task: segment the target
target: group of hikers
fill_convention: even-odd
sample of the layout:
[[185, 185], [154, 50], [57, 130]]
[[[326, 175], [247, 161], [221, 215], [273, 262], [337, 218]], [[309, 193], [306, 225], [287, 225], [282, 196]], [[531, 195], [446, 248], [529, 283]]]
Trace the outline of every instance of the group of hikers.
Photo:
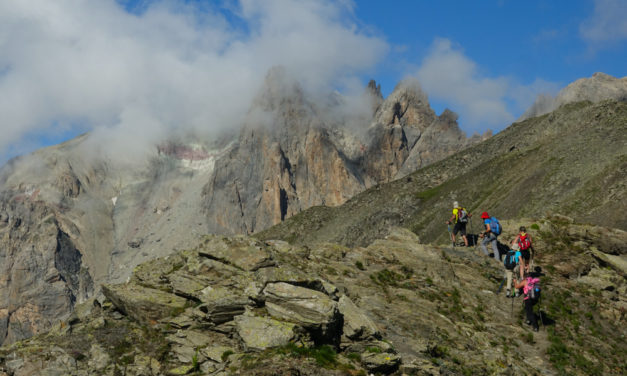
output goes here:
[[[484, 254], [489, 257], [488, 244], [492, 249], [493, 257], [499, 262], [503, 261], [505, 271], [504, 282], [506, 281], [506, 298], [515, 298], [523, 294], [526, 316], [526, 323], [532, 326], [534, 331], [538, 331], [538, 321], [532, 307], [538, 302], [540, 295], [539, 279], [532, 275], [533, 258], [535, 254], [531, 236], [527, 231], [525, 226], [521, 226], [517, 235], [511, 242], [502, 261], [498, 246], [498, 236], [501, 235], [502, 229], [498, 219], [484, 211], [480, 216], [483, 221], [484, 229], [478, 236], [481, 240], [481, 248]], [[456, 235], [460, 234], [467, 248], [469, 243], [466, 227], [472, 215], [456, 201], [453, 204], [452, 216], [446, 221], [453, 245], [456, 246]], [[477, 244], [478, 238], [473, 238], [473, 244]], [[453, 223], [453, 230], [449, 227]], [[503, 283], [501, 283], [500, 292]]]

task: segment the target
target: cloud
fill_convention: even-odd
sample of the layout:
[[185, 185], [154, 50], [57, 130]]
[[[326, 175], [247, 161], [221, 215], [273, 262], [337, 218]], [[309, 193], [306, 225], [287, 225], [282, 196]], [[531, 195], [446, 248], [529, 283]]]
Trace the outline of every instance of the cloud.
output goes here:
[[480, 68], [475, 62], [465, 55], [459, 47], [454, 47], [451, 41], [447, 39], [436, 39], [429, 52], [414, 74], [419, 80], [424, 90], [428, 93], [430, 98], [441, 100], [450, 104], [455, 111], [460, 114], [460, 121], [462, 128], [468, 131], [482, 131], [489, 127], [501, 129], [516, 119], [516, 114], [520, 114], [531, 104], [539, 93], [557, 91], [557, 85], [538, 79], [529, 84], [522, 84], [512, 77], [487, 77], [483, 75]]
[[603, 44], [614, 42], [619, 42], [627, 39], [627, 2], [620, 0], [595, 0], [594, 13], [580, 24], [579, 31], [582, 38], [591, 44], [595, 44], [595, 48], [599, 48], [599, 43]]
[[0, 3], [0, 104], [1, 124], [0, 155], [8, 150], [21, 150], [35, 137], [53, 134], [73, 127], [89, 130], [112, 146], [119, 144], [124, 151], [141, 141], [140, 149], [175, 131], [211, 132], [215, 130], [236, 127], [243, 119], [269, 68], [279, 64], [285, 66], [308, 91], [329, 90], [372, 68], [387, 51], [388, 46], [382, 39], [363, 33], [352, 21], [353, 2], [349, 1], [333, 2], [325, 0], [241, 0], [229, 9], [234, 12], [227, 17], [224, 9], [195, 5], [179, 0], [141, 2], [141, 6], [130, 13], [114, 0], [30, 0], [5, 0]]

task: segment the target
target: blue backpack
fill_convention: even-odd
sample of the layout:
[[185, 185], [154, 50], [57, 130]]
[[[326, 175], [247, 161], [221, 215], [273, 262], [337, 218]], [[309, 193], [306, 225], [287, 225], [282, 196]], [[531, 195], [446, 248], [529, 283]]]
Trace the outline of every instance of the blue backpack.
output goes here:
[[497, 218], [493, 217], [490, 217], [490, 231], [496, 235], [500, 235], [502, 231], [502, 228]]
[[504, 260], [504, 264], [505, 268], [509, 270], [513, 270], [518, 263], [518, 259], [516, 256], [517, 251], [511, 250], [507, 252], [507, 253]]

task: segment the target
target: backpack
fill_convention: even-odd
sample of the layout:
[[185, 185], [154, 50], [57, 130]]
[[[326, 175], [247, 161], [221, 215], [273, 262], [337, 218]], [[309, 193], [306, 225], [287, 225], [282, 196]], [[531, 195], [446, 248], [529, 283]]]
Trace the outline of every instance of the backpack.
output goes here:
[[496, 235], [500, 235], [502, 231], [502, 228], [497, 218], [493, 217], [490, 217], [490, 231]]
[[464, 223], [468, 222], [468, 214], [465, 208], [458, 208], [458, 222], [460, 222]]
[[518, 240], [518, 244], [520, 248], [520, 250], [526, 250], [530, 248], [531, 246], [531, 242], [529, 238], [526, 233], [524, 235], [520, 235]]
[[527, 284], [525, 290], [525, 295], [530, 299], [535, 300], [537, 301], [540, 297], [541, 292], [540, 281], [538, 278], [527, 277]]
[[516, 258], [516, 254], [517, 252], [513, 250], [509, 250], [505, 256], [504, 261], [504, 265], [507, 270], [513, 270], [518, 263], [518, 259]]

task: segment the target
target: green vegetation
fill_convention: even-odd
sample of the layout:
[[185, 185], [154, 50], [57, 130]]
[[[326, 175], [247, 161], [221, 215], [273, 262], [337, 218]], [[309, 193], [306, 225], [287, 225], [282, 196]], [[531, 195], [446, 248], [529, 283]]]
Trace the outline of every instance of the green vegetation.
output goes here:
[[365, 270], [365, 268], [362, 262], [358, 260], [358, 261], [355, 262], [355, 266], [360, 270]]
[[523, 341], [529, 344], [534, 344], [535, 342], [534, 337], [532, 332], [527, 332], [523, 337]]
[[405, 266], [400, 266], [400, 273], [386, 268], [370, 275], [370, 279], [377, 285], [381, 287], [385, 290], [388, 287], [397, 287], [409, 289], [413, 289], [416, 287], [414, 282], [407, 281], [412, 277], [413, 273], [412, 269]]
[[234, 354], [235, 353], [231, 350], [227, 350], [221, 355], [221, 359], [224, 363], [227, 360], [230, 355]]
[[440, 191], [440, 185], [436, 187], [432, 188], [416, 193], [416, 197], [419, 199], [423, 200], [427, 200], [437, 195]]
[[279, 354], [302, 358], [310, 358], [315, 360], [316, 364], [324, 368], [333, 368], [338, 365], [337, 359], [337, 355], [331, 346], [325, 345], [319, 347], [311, 348], [304, 346], [298, 346], [293, 343], [288, 344], [288, 345], [272, 350]]
[[198, 361], [198, 350], [197, 348], [193, 356], [192, 357], [192, 371], [197, 371], [200, 369], [200, 365]]
[[382, 353], [382, 350], [378, 347], [371, 346], [366, 348], [366, 352], [373, 353]]
[[360, 354], [355, 352], [352, 352], [347, 355], [348, 360], [349, 359], [354, 361], [358, 361], [357, 362], [361, 360], [361, 356]]

